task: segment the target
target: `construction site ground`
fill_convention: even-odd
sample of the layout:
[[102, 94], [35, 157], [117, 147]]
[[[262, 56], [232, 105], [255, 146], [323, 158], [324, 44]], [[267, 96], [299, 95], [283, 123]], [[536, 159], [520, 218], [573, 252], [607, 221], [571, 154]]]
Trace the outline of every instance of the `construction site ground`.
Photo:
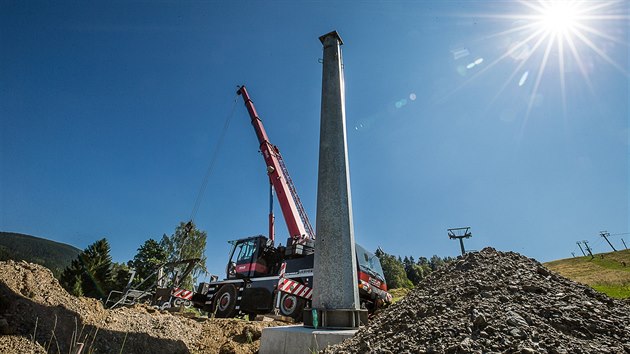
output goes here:
[[[568, 279], [550, 270], [535, 260], [512, 252], [500, 252], [487, 247], [480, 252], [470, 253], [433, 272], [399, 301], [379, 313], [353, 337], [337, 345], [323, 349], [327, 353], [621, 353], [630, 354], [630, 300], [614, 299], [587, 286]], [[280, 321], [247, 321], [236, 319], [189, 318], [184, 314], [174, 314], [143, 306], [106, 310], [98, 300], [69, 295], [46, 268], [31, 263], [7, 261], [0, 264], [0, 353], [69, 353], [79, 343], [83, 343], [85, 353], [252, 353], [258, 352], [263, 327], [288, 324]]]
[[240, 319], [219, 319], [203, 317], [194, 317], [187, 313], [161, 311], [145, 305], [138, 305], [110, 310], [104, 308], [99, 300], [83, 297], [74, 297], [65, 291], [47, 268], [31, 263], [9, 261], [0, 263], [0, 343], [0, 353], [68, 353], [83, 345], [82, 353], [255, 353], [259, 350], [262, 327], [291, 324], [266, 318], [258, 321], [247, 321]]

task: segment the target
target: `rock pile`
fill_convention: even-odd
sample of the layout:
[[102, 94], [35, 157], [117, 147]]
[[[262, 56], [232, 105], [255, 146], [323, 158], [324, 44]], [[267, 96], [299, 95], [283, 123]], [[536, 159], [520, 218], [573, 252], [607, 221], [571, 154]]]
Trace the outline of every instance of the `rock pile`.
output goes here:
[[471, 253], [433, 273], [406, 297], [381, 313], [352, 338], [338, 345], [326, 349], [324, 353], [493, 353], [630, 353], [630, 304], [613, 299], [552, 272], [536, 261], [512, 252], [499, 252], [491, 248], [487, 248], [478, 253]]

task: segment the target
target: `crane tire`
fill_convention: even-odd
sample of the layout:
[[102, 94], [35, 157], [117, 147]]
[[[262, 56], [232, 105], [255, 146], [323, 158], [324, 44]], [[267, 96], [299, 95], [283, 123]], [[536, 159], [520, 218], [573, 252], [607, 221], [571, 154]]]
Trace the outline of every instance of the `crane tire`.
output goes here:
[[238, 310], [236, 309], [237, 301], [237, 290], [235, 286], [231, 284], [225, 284], [218, 290], [214, 297], [213, 306], [213, 312], [216, 317], [223, 318], [230, 318], [234, 317], [238, 314]]
[[285, 293], [283, 292], [281, 296], [280, 302], [280, 306], [279, 310], [281, 315], [293, 318], [297, 322], [301, 322], [303, 317], [303, 310], [305, 306], [305, 299], [304, 299], [293, 294]]
[[172, 301], [172, 307], [178, 308], [179, 307], [184, 307], [184, 304], [186, 300], [181, 298], [174, 297]]

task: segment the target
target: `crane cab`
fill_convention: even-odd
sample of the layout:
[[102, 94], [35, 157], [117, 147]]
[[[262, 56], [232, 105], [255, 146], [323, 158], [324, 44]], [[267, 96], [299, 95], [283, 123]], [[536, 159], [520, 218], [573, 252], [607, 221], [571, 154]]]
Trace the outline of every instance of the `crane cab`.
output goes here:
[[226, 273], [227, 279], [248, 278], [258, 277], [273, 274], [279, 266], [277, 252], [267, 237], [259, 235], [242, 239], [231, 241], [232, 247], [228, 264], [226, 268]]

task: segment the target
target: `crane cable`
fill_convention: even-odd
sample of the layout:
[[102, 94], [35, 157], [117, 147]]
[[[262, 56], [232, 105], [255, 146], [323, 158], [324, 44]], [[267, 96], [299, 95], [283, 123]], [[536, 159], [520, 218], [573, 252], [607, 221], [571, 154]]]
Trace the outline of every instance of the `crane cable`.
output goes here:
[[224, 124], [223, 129], [215, 147], [213, 154], [199, 190], [190, 216], [191, 225], [198, 211], [204, 194], [211, 174], [213, 170], [219, 152], [222, 145], [228, 128], [231, 120], [234, 114], [238, 96], [235, 96], [232, 107], [226, 119]]

